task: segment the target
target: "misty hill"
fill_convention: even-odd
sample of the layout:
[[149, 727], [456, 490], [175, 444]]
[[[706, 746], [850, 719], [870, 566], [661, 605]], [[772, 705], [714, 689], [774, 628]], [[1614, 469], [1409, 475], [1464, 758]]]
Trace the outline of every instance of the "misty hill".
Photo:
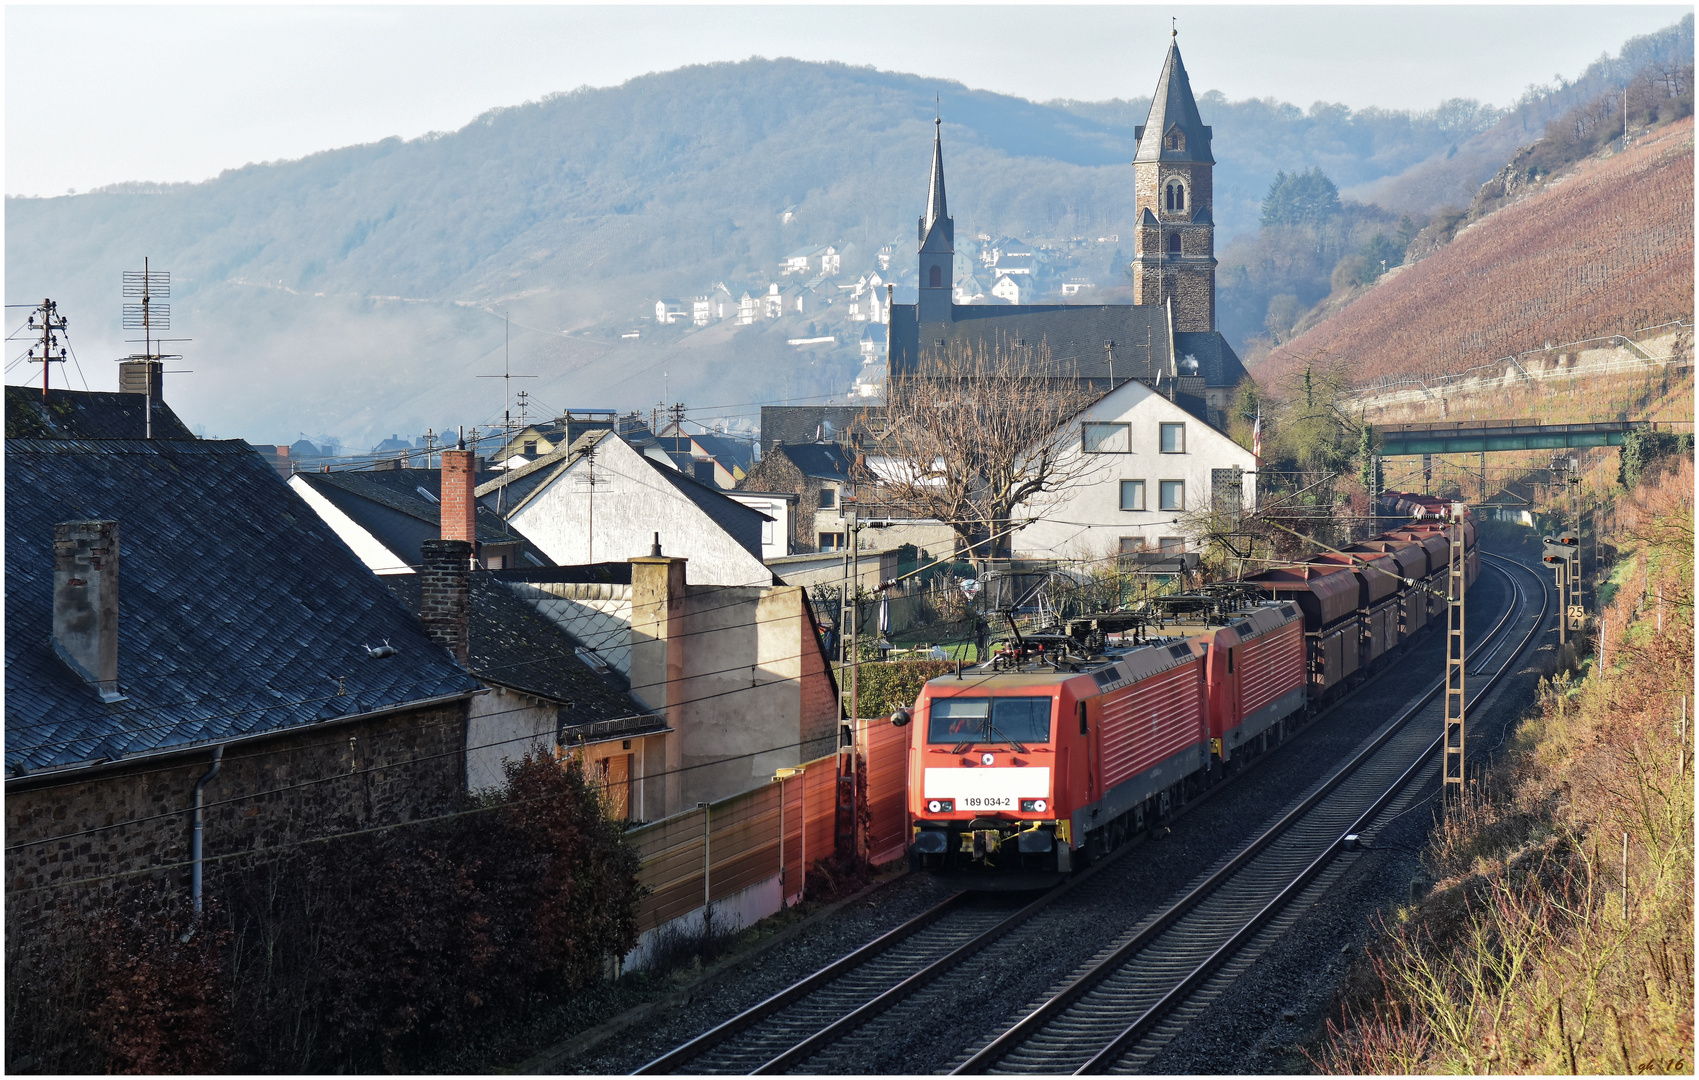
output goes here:
[[[692, 331], [646, 323], [636, 341], [620, 337], [661, 298], [704, 293], [716, 281], [760, 291], [776, 274], [780, 257], [803, 245], [835, 244], [848, 278], [874, 267], [878, 248], [894, 243], [893, 272], [912, 274], [911, 227], [923, 199], [934, 93], [944, 96], [946, 163], [958, 233], [1104, 240], [1084, 269], [1098, 279], [1118, 273], [1116, 239], [1130, 231], [1132, 126], [1143, 121], [1148, 99], [1040, 104], [917, 76], [787, 59], [691, 67], [488, 112], [457, 132], [331, 150], [296, 161], [249, 165], [196, 185], [128, 184], [70, 197], [7, 199], [7, 302], [58, 299], [90, 386], [112, 386], [109, 361], [130, 350], [118, 325], [120, 273], [147, 257], [174, 273], [174, 330], [193, 375], [170, 376], [166, 395], [189, 423], [267, 441], [329, 431], [356, 445], [392, 433], [492, 420], [502, 412], [502, 371], [502, 310], [512, 313], [512, 371], [540, 376], [523, 384], [539, 407], [646, 407], [664, 395], [711, 416], [754, 412], [751, 403], [841, 394], [856, 367], [853, 348], [795, 348], [785, 341], [817, 334], [813, 316]], [[1466, 100], [1424, 114], [1226, 99], [1206, 92], [1198, 103], [1216, 132], [1216, 215], [1222, 242], [1256, 227], [1259, 204], [1276, 171], [1320, 166], [1341, 185], [1361, 185], [1402, 172], [1485, 130], [1498, 114]], [[1128, 82], [1155, 82], [1155, 65]]]

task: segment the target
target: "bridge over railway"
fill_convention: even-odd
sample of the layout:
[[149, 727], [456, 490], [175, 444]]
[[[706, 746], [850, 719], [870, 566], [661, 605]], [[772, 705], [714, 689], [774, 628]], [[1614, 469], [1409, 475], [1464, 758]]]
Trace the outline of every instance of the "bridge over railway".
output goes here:
[[[1382, 457], [1563, 449], [1622, 445], [1631, 431], [1675, 427], [1669, 422], [1633, 420], [1567, 424], [1544, 424], [1532, 418], [1373, 425], [1372, 432]], [[1685, 423], [1678, 425], [1685, 430], [1692, 426]]]

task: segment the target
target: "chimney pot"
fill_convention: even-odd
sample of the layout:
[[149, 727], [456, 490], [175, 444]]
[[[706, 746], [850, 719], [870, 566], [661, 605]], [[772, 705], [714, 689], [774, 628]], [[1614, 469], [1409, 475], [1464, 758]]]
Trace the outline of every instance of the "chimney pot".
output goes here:
[[658, 532], [655, 532], [650, 556], [656, 558], [663, 557], [661, 544], [660, 544]]
[[440, 498], [440, 537], [445, 540], [459, 540], [476, 545], [475, 511], [476, 513], [474, 453], [464, 449], [442, 451]]
[[118, 688], [118, 619], [119, 527], [116, 521], [102, 520], [59, 523], [54, 528], [53, 648], [56, 654], [96, 689], [103, 701], [110, 703], [124, 699]]

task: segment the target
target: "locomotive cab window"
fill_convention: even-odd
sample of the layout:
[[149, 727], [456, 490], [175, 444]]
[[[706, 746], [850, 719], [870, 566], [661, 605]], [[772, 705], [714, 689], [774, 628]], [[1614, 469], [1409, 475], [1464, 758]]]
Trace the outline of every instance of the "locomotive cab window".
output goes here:
[[984, 736], [985, 722], [989, 714], [990, 700], [986, 698], [947, 698], [933, 700], [930, 707], [928, 737], [930, 743], [958, 744], [980, 740]]
[[928, 725], [928, 743], [953, 745], [995, 743], [1046, 743], [1050, 742], [1053, 701], [1048, 697], [1010, 697], [997, 699], [977, 698], [951, 698], [935, 699], [931, 702]]

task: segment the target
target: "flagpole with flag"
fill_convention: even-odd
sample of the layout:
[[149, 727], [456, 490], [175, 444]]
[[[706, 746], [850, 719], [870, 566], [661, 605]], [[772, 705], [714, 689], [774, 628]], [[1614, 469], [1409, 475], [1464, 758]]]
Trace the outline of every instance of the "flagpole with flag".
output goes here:
[[1260, 404], [1259, 404], [1253, 428], [1253, 456], [1257, 458], [1260, 464], [1262, 453], [1262, 446]]

